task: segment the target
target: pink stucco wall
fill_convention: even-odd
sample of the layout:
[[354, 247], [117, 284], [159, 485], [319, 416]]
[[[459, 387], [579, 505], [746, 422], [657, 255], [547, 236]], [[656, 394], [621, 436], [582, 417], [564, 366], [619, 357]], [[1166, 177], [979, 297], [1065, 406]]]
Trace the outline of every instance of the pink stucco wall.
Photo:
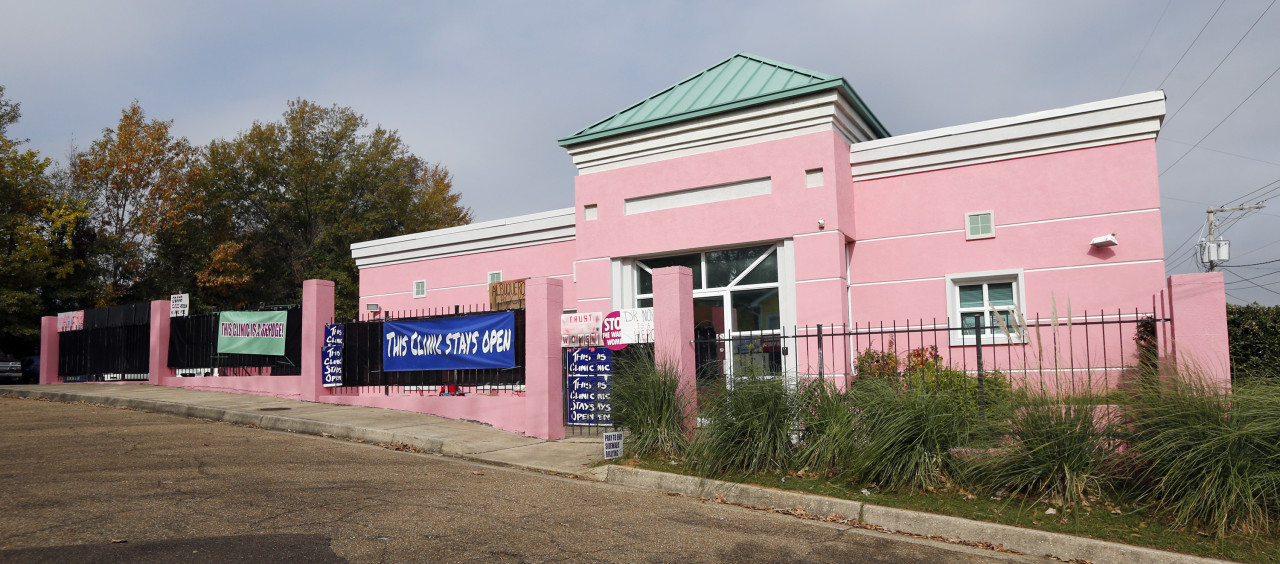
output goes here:
[[[488, 272], [501, 270], [503, 280], [526, 278], [552, 277], [563, 281], [566, 294], [566, 304], [575, 302], [573, 275], [575, 250], [573, 241], [559, 242], [438, 258], [399, 264], [366, 268], [360, 271], [360, 311], [363, 319], [367, 303], [378, 303], [383, 312], [401, 312], [482, 304], [488, 304]], [[414, 280], [425, 280], [427, 288], [426, 297], [413, 298], [413, 284]]]
[[[584, 205], [596, 204], [599, 220], [577, 222], [578, 254], [582, 257], [642, 255], [721, 246], [738, 246], [761, 241], [772, 241], [818, 230], [817, 219], [825, 219], [827, 230], [839, 230], [841, 218], [837, 214], [835, 182], [816, 188], [805, 188], [805, 170], [820, 168], [836, 172], [841, 155], [848, 170], [847, 145], [843, 156], [833, 148], [840, 138], [832, 131], [805, 135], [578, 176], [575, 180], [575, 203], [580, 211]], [[633, 198], [766, 177], [772, 179], [772, 192], [767, 195], [625, 216], [624, 201]]]
[[[1055, 310], [1062, 316], [1086, 311], [1152, 311], [1152, 297], [1164, 284], [1163, 243], [1153, 140], [1126, 143], [938, 170], [855, 183], [855, 214], [858, 219], [857, 240], [851, 247], [849, 298], [854, 322], [931, 319], [947, 317], [945, 276], [1000, 270], [1024, 270], [1025, 313], [1048, 316]], [[995, 238], [965, 240], [964, 214], [991, 210], [995, 218]], [[1116, 233], [1118, 246], [1098, 249], [1088, 244], [1096, 236]]]

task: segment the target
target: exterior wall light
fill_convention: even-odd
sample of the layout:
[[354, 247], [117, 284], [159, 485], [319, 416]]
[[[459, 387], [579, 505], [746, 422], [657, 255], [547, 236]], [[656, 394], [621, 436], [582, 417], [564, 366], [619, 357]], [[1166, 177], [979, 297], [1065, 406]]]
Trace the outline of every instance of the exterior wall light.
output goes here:
[[1090, 243], [1094, 248], [1101, 248], [1114, 246], [1118, 244], [1115, 233], [1114, 233], [1093, 238]]

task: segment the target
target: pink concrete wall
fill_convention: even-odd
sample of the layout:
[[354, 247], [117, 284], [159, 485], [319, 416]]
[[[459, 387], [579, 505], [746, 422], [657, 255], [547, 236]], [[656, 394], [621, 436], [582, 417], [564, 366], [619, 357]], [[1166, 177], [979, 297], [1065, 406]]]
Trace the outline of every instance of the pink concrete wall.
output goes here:
[[[947, 315], [945, 275], [1024, 269], [1025, 312], [1030, 316], [1049, 316], [1055, 307], [1061, 317], [1103, 310], [1152, 311], [1152, 295], [1164, 285], [1163, 243], [1153, 140], [1126, 143], [931, 171], [855, 183], [855, 214], [858, 219], [857, 240], [851, 247], [849, 299], [853, 322], [944, 320]], [[996, 237], [967, 241], [963, 230], [966, 212], [993, 211]], [[1090, 239], [1115, 232], [1120, 245], [1101, 249], [1089, 246]]]
[[654, 325], [654, 353], [656, 362], [677, 372], [679, 379], [676, 392], [682, 400], [684, 409], [684, 429], [691, 431], [697, 427], [697, 403], [696, 358], [694, 347], [694, 318], [692, 296], [692, 270], [686, 267], [668, 267], [655, 269], [653, 273]]
[[[501, 270], [504, 281], [525, 278], [554, 277], [563, 280], [570, 304], [575, 301], [572, 277], [575, 254], [573, 241], [552, 243], [425, 260], [394, 265], [365, 268], [360, 271], [360, 310], [362, 318], [366, 317], [365, 308], [366, 303], [377, 303], [385, 313], [488, 303], [488, 272]], [[412, 293], [414, 280], [426, 280], [427, 289], [426, 297], [414, 298]]]
[[[578, 252], [580, 257], [632, 256], [720, 246], [735, 246], [779, 240], [800, 233], [817, 232], [817, 219], [825, 219], [827, 231], [839, 231], [842, 219], [836, 204], [836, 180], [821, 188], [805, 188], [805, 170], [821, 168], [825, 171], [838, 171], [842, 157], [847, 171], [849, 156], [834, 149], [839, 137], [833, 132], [821, 132], [578, 176], [575, 180], [575, 204], [580, 211], [587, 204], [597, 204], [598, 221], [577, 221]], [[773, 190], [767, 195], [625, 216], [624, 201], [630, 198], [711, 186], [770, 176]]]
[[1177, 364], [1183, 375], [1201, 377], [1227, 388], [1231, 382], [1231, 371], [1227, 327], [1224, 278], [1221, 272], [1185, 274], [1170, 276], [1168, 283], [1173, 321], [1173, 348]]
[[39, 378], [39, 384], [44, 385], [59, 383], [58, 373], [59, 365], [59, 341], [57, 333], [57, 316], [44, 316], [41, 320], [41, 342], [40, 346], [41, 364]]
[[165, 300], [151, 301], [150, 314], [150, 329], [149, 336], [151, 344], [149, 355], [149, 374], [147, 382], [159, 386], [163, 377], [173, 376], [174, 372], [168, 365], [168, 345], [170, 333], [170, 300]]
[[159, 385], [199, 390], [271, 396], [292, 399], [302, 399], [302, 376], [229, 376], [207, 377], [185, 377], [165, 376], [160, 379]]

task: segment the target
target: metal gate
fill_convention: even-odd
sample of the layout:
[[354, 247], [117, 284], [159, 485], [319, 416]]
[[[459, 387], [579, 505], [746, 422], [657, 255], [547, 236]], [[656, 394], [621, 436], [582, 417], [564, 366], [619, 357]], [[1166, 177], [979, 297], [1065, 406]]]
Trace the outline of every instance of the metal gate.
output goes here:
[[148, 379], [150, 343], [150, 303], [140, 303], [85, 311], [83, 329], [59, 332], [58, 375], [63, 382], [144, 381]]

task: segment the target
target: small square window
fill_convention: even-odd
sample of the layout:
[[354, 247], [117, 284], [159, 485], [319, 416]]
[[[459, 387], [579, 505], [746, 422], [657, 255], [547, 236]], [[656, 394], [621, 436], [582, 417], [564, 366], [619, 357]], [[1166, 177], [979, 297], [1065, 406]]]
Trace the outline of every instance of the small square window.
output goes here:
[[413, 282], [413, 298], [420, 298], [425, 297], [426, 293], [426, 289], [425, 280], [421, 280]]
[[598, 210], [596, 204], [589, 204], [584, 206], [584, 221], [594, 221], [598, 219]]
[[819, 168], [805, 171], [806, 187], [809, 188], [820, 187], [824, 186], [824, 180], [823, 169]]
[[994, 220], [992, 211], [986, 211], [982, 212], [974, 212], [966, 214], [965, 218], [966, 234], [966, 240], [990, 238], [994, 237]]
[[488, 272], [488, 283], [491, 284], [503, 281], [502, 280], [502, 272], [500, 271]]

